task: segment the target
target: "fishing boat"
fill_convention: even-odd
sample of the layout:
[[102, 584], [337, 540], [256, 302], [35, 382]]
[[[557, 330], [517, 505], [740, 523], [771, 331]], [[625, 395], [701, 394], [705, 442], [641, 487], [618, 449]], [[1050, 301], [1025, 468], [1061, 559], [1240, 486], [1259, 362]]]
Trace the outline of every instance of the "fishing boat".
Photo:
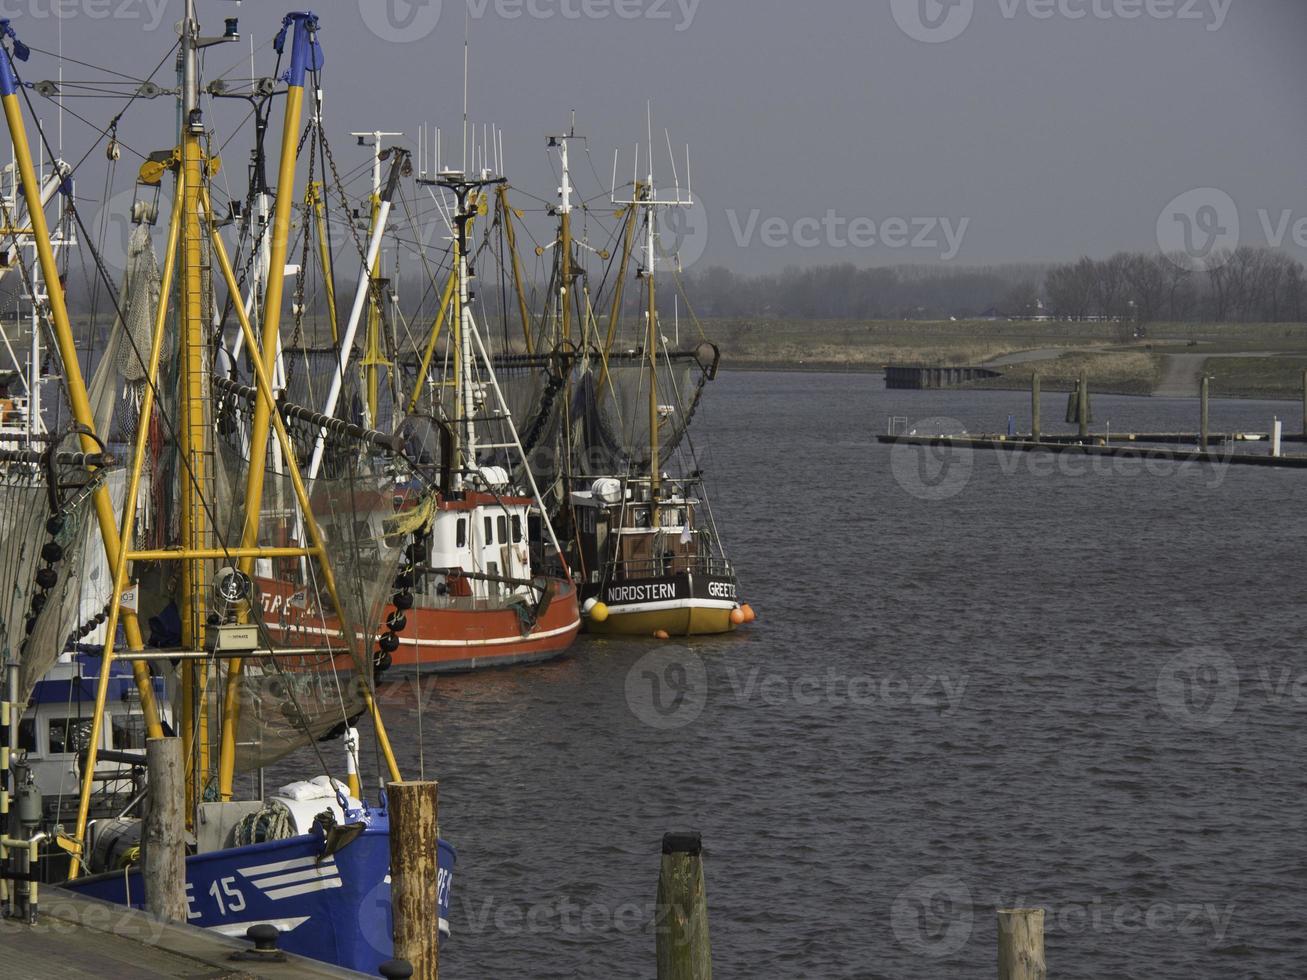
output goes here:
[[[473, 311], [472, 230], [485, 190], [505, 183], [487, 168], [474, 175], [447, 168], [422, 183], [449, 197], [453, 236], [449, 274], [423, 358], [404, 382], [412, 387], [401, 414], [381, 399], [373, 375], [378, 365], [392, 366], [375, 343], [380, 331], [370, 324], [365, 341], [365, 389], [357, 399], [371, 419], [389, 416], [397, 439], [407, 447], [409, 458], [425, 460], [423, 489], [404, 519], [410, 539], [404, 591], [387, 610], [385, 624], [402, 624], [382, 637], [383, 666], [426, 672], [457, 672], [543, 661], [565, 654], [581, 629], [578, 592], [565, 567], [563, 553], [531, 474], [521, 465], [526, 455], [514, 417], [504, 398], [489, 349]], [[365, 304], [379, 310], [395, 304], [378, 303], [376, 271], [384, 232], [407, 160], [403, 150], [389, 149], [390, 177], [381, 182], [379, 134], [373, 134], [374, 190], [370, 240], [323, 411], [334, 418], [342, 402], [354, 341]], [[446, 323], [450, 326], [443, 370], [436, 363], [437, 344]], [[311, 478], [323, 465], [321, 448], [315, 448], [309, 470]]]
[[[420, 556], [411, 609], [394, 612], [409, 615], [414, 634], [394, 652], [396, 663], [443, 672], [545, 660], [564, 654], [574, 642], [581, 626], [578, 593], [561, 565], [563, 553], [533, 479], [523, 466], [529, 488], [525, 494], [505, 465], [493, 465], [492, 459], [526, 460], [515, 420], [500, 389], [492, 360], [471, 308], [470, 229], [478, 211], [477, 198], [484, 188], [504, 184], [503, 178], [446, 170], [433, 183], [454, 197], [454, 280], [450, 361], [453, 367], [452, 401], [444, 409], [437, 490], [426, 502], [430, 513], [417, 546]], [[482, 428], [500, 433], [483, 439]]]
[[[268, 249], [268, 274], [256, 336], [215, 213], [208, 182], [218, 168], [200, 104], [200, 50], [240, 39], [235, 18], [220, 37], [203, 37], [190, 0], [180, 28], [180, 145], [146, 159], [137, 192], [154, 196], [171, 179], [174, 194], [161, 271], [148, 244], [153, 210], [144, 198], [132, 206], [134, 246], [110, 341], [88, 387], [82, 369], [26, 131], [17, 66], [31, 55], [7, 20], [0, 20], [0, 92], [39, 269], [49, 296], [40, 313], [55, 343], [70, 421], [31, 447], [0, 448], [0, 592], [5, 681], [0, 717], [5, 722], [4, 792], [19, 803], [0, 843], [0, 898], [13, 915], [37, 915], [36, 869], [65, 868], [65, 888], [137, 908], [147, 901], [139, 870], [143, 760], [136, 743], [177, 733], [184, 749], [187, 920], [232, 935], [262, 923], [281, 929], [280, 948], [370, 974], [392, 956], [388, 811], [383, 781], [401, 779], [374, 682], [387, 645], [376, 629], [387, 602], [400, 602], [409, 587], [406, 511], [415, 510], [418, 484], [388, 435], [336, 424], [305, 407], [278, 401], [274, 388], [297, 152], [308, 75], [319, 93], [323, 58], [314, 14], [290, 13], [275, 40], [285, 108], [279, 179]], [[241, 331], [252, 388], [218, 384], [212, 340], [221, 286]], [[299, 628], [264, 614], [257, 573], [270, 570], [273, 579], [298, 573], [305, 608], [318, 614]], [[75, 812], [51, 823], [36, 764], [63, 764], [71, 748], [80, 773]], [[63, 653], [77, 681], [57, 690], [77, 712], [58, 719], [53, 697], [36, 707], [25, 746], [23, 710]], [[88, 541], [100, 548], [104, 608], [86, 620], [83, 589], [93, 564]], [[301, 473], [301, 451], [316, 439], [326, 445], [335, 469], [308, 482]], [[454, 852], [439, 841], [441, 926], [447, 927]], [[375, 742], [376, 771], [367, 774], [354, 723], [365, 717]], [[264, 793], [262, 773], [276, 763], [303, 776]], [[372, 532], [373, 507], [385, 500], [391, 520], [380, 537]], [[93, 633], [103, 640], [92, 662], [75, 645]], [[320, 744], [341, 739], [345, 748], [330, 766]], [[403, 629], [392, 616], [386, 637]], [[117, 119], [102, 137], [116, 140]]]
[[[692, 636], [728, 633], [755, 618], [751, 608], [741, 601], [734, 568], [725, 554], [707, 501], [701, 471], [689, 446], [689, 462], [677, 458], [702, 388], [676, 382], [678, 367], [699, 366], [704, 381], [715, 377], [718, 358], [714, 347], [706, 367], [699, 351], [673, 351], [662, 331], [656, 287], [659, 247], [659, 212], [694, 205], [690, 186], [683, 197], [678, 177], [673, 195], [660, 197], [654, 182], [651, 123], [647, 177], [633, 180], [634, 196], [619, 201], [614, 167], [613, 202], [627, 208], [626, 248], [621, 261], [606, 350], [611, 348], [621, 304], [620, 291], [637, 225], [643, 230], [643, 265], [636, 274], [643, 283], [643, 347], [622, 357], [606, 354], [593, 378], [573, 399], [574, 441], [581, 449], [571, 455], [567, 479], [573, 559], [581, 589], [587, 632], [604, 635], [653, 636]], [[605, 418], [604, 401], [618, 407], [617, 418]], [[679, 462], [686, 475], [673, 477], [667, 471]]]

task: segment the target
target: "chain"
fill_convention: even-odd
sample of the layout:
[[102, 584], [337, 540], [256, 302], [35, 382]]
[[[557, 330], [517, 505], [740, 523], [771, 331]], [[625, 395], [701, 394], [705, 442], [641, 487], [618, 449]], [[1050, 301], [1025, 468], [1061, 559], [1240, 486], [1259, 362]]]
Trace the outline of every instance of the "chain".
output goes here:
[[[297, 348], [302, 340], [305, 309], [305, 287], [310, 248], [309, 215], [307, 207], [304, 212], [303, 229], [303, 247], [299, 267], [297, 271], [294, 295], [294, 329], [289, 343], [285, 349], [292, 350]], [[308, 186], [312, 186], [316, 173], [317, 152], [311, 151], [309, 157]], [[310, 133], [315, 127], [317, 123], [310, 123], [300, 141], [299, 149], [302, 149]], [[287, 372], [289, 384], [290, 370], [288, 366]]]

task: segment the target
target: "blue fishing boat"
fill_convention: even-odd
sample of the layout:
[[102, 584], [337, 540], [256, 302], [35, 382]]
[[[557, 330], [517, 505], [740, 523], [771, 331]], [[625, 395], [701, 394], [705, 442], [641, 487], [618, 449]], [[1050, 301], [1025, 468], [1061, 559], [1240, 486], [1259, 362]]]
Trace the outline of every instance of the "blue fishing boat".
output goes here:
[[[308, 834], [197, 855], [187, 858], [187, 923], [243, 939], [251, 925], [271, 924], [280, 930], [279, 949], [375, 975], [379, 965], [393, 957], [389, 862], [389, 825], [385, 809], [360, 808], [344, 810], [344, 823], [328, 829], [316, 821]], [[144, 890], [138, 870], [110, 872], [73, 881], [67, 886], [81, 894], [120, 904], [144, 908]], [[449, 934], [449, 901], [455, 853], [444, 841], [439, 842], [439, 914], [441, 935]], [[349, 839], [344, 845], [333, 844], [341, 827]]]

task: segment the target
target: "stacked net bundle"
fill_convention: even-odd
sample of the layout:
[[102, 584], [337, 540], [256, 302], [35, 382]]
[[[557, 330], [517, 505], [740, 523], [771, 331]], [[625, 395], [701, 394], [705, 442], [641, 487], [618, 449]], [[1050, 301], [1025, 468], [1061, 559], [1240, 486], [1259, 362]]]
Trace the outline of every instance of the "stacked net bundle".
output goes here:
[[7, 453], [0, 457], [0, 642], [4, 662], [20, 664], [18, 702], [25, 703], [43, 675], [51, 668], [65, 648], [65, 640], [78, 621], [80, 581], [88, 554], [88, 518], [95, 479], [78, 466], [25, 461]]

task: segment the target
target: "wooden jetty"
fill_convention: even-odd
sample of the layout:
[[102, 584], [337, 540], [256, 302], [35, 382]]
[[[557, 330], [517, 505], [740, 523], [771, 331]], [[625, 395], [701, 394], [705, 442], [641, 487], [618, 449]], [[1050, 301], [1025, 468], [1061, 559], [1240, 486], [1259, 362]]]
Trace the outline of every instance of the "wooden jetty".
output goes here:
[[268, 980], [292, 980], [298, 978], [357, 978], [365, 975], [289, 954], [256, 954], [251, 941], [230, 939], [209, 930], [168, 922], [142, 911], [87, 898], [56, 887], [42, 887], [40, 912], [36, 922], [30, 925], [14, 919], [0, 919], [0, 962], [7, 977], [51, 977], [94, 980], [171, 980], [176, 977], [256, 977]]
[[1131, 441], [1129, 436], [1119, 437], [1091, 436], [1089, 442], [1081, 442], [1078, 437], [1062, 438], [1041, 437], [1040, 442], [1025, 438], [990, 435], [924, 436], [902, 435], [882, 435], [877, 438], [882, 445], [938, 446], [1006, 452], [1039, 452], [1171, 461], [1221, 465], [1241, 465], [1286, 468], [1307, 468], [1307, 456], [1278, 456], [1205, 450], [1198, 448], [1196, 435], [1192, 445], [1168, 446]]
[[[950, 435], [922, 436], [892, 433], [878, 437], [880, 444], [951, 447], [1008, 452], [1045, 452], [1224, 465], [1239, 465], [1287, 468], [1307, 468], [1307, 455], [1287, 456], [1280, 451], [1283, 443], [1307, 443], [1307, 371], [1304, 375], [1304, 406], [1303, 433], [1286, 434], [1279, 419], [1273, 420], [1271, 432], [1212, 433], [1210, 427], [1211, 378], [1203, 378], [1200, 389], [1200, 432], [1137, 433], [1108, 431], [1096, 434], [1090, 431], [1092, 416], [1087, 375], [1081, 374], [1068, 401], [1067, 423], [1079, 426], [1076, 434], [1049, 434], [1041, 431], [1041, 377], [1036, 371], [1031, 381], [1031, 429], [1030, 435]], [[1239, 443], [1270, 443], [1269, 454], [1234, 452], [1230, 447]]]
[[972, 381], [1000, 377], [1002, 372], [977, 367], [914, 365], [885, 365], [886, 389], [893, 390], [931, 390], [947, 388]]

